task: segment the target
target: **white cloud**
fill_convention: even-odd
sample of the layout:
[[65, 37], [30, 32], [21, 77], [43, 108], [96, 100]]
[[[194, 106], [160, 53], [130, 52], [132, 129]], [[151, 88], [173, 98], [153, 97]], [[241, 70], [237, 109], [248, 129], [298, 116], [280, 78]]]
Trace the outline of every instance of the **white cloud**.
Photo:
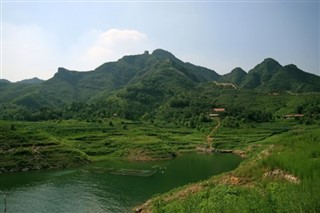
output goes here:
[[[134, 30], [129, 30], [111, 29], [105, 32], [97, 31], [91, 31], [81, 37], [75, 46], [71, 49], [72, 55], [72, 60], [65, 66], [75, 69], [87, 70], [91, 70], [104, 63], [110, 61], [114, 61], [120, 58], [125, 55], [136, 54], [143, 53], [143, 51], [148, 49], [152, 46], [148, 40], [146, 35], [138, 31]], [[87, 38], [89, 38], [93, 41], [90, 45], [84, 43]]]
[[52, 34], [35, 25], [28, 25], [20, 26], [8, 23], [3, 23], [2, 58], [3, 60], [1, 78], [9, 79], [11, 81], [15, 81], [34, 77], [38, 77], [43, 79], [47, 79], [53, 76], [58, 67], [64, 67], [73, 70], [91, 70], [106, 62], [114, 61], [126, 55], [143, 53], [144, 50], [149, 50], [153, 48], [146, 35], [136, 30], [121, 29], [111, 29], [107, 31], [91, 30], [72, 40], [72, 37], [67, 43], [64, 37]]

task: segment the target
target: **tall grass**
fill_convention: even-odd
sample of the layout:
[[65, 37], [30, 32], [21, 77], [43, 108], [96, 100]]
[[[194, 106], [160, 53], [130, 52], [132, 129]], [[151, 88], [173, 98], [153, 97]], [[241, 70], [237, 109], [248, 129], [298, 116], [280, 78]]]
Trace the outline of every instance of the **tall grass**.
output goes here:
[[268, 158], [264, 160], [263, 164], [273, 169], [280, 168], [297, 176], [300, 178], [307, 178], [307, 179], [320, 177], [320, 132], [318, 128], [313, 128], [309, 129], [297, 129], [272, 138], [268, 142], [276, 145], [273, 155]]
[[[176, 199], [169, 202], [163, 202], [154, 208], [154, 212], [257, 212], [264, 212], [268, 213], [279, 212], [310, 212], [315, 213], [320, 211], [320, 135], [319, 126], [295, 126], [293, 130], [269, 137], [259, 142], [262, 147], [271, 147], [269, 154], [262, 158], [256, 152], [256, 158], [246, 161], [232, 174], [244, 179], [251, 180], [251, 183], [247, 184], [232, 185], [215, 183], [209, 185], [203, 190], [197, 193], [191, 194], [183, 199]], [[264, 172], [274, 169], [280, 169], [297, 176], [300, 180], [299, 184], [292, 183], [278, 177], [268, 178], [264, 177]]]

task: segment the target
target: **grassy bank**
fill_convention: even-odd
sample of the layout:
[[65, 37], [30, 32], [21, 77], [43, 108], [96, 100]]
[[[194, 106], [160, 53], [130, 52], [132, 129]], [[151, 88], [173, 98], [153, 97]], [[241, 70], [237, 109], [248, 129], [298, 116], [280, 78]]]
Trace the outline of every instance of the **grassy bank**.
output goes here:
[[44, 124], [1, 121], [0, 126], [0, 172], [2, 173], [22, 171], [36, 170], [54, 168], [70, 167], [80, 165], [89, 162], [89, 161], [86, 155], [80, 151], [70, 146], [68, 146], [63, 143], [61, 138], [55, 137], [42, 129], [46, 127]]
[[[319, 182], [320, 174], [320, 135], [319, 126], [304, 126], [295, 126], [278, 134], [269, 136], [251, 143], [245, 149], [249, 157], [234, 171], [214, 177], [209, 180], [183, 187], [172, 191], [148, 201], [145, 205], [140, 208], [143, 212], [318, 212], [320, 208], [320, 186]], [[250, 138], [250, 131], [246, 131], [246, 138]], [[241, 137], [237, 131], [236, 137]]]
[[203, 127], [202, 131], [185, 127], [176, 126], [160, 122], [152, 123], [147, 123], [135, 122], [118, 119], [115, 119], [102, 122], [81, 122], [73, 120], [63, 121], [27, 122], [18, 122], [0, 121], [0, 173], [67, 167], [81, 165], [93, 161], [102, 160], [108, 158], [119, 158], [131, 160], [157, 160], [173, 158], [183, 152], [189, 151], [193, 151], [197, 145], [205, 143], [206, 132], [209, 132], [213, 123], [208, 123]]

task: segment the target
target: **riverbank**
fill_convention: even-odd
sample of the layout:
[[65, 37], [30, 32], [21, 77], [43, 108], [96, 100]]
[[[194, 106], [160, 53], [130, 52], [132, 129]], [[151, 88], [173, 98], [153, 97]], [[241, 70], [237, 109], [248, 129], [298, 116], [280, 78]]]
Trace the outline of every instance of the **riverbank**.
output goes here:
[[46, 132], [35, 128], [35, 126], [40, 124], [16, 122], [10, 122], [0, 121], [0, 133], [1, 131], [0, 140], [0, 174], [5, 173], [26, 172], [35, 170], [39, 170], [63, 168], [74, 167], [83, 165], [89, 163], [90, 161], [86, 155], [78, 150], [66, 145], [60, 140], [55, 137], [53, 137]]
[[165, 160], [174, 158], [182, 153], [195, 151], [200, 147], [206, 147], [208, 140], [208, 132], [212, 132], [214, 126], [214, 138], [210, 137], [210, 146], [214, 147], [209, 151], [230, 152], [245, 157], [245, 145], [254, 143], [256, 141], [287, 130], [289, 124], [267, 123], [263, 123], [249, 128], [231, 129], [223, 127], [217, 128], [220, 124], [214, 120], [205, 124], [201, 129], [183, 127], [172, 124], [162, 123], [152, 124], [115, 119], [111, 122], [103, 122], [99, 123], [81, 122], [73, 120], [63, 121], [29, 122], [18, 122], [0, 121], [0, 153], [1, 157], [0, 164], [0, 173], [7, 173], [36, 170], [62, 168], [80, 166], [92, 162], [113, 158], [135, 161]]
[[247, 159], [242, 162], [239, 167], [230, 172], [213, 177], [205, 181], [178, 188], [150, 200], [138, 207], [134, 208], [134, 212], [240, 212], [254, 212], [258, 210], [261, 212], [299, 212], [302, 208], [304, 212], [316, 212], [320, 207], [320, 203], [318, 197], [320, 193], [320, 183], [317, 181], [320, 177], [320, 143], [319, 145], [320, 137], [319, 126], [302, 126], [296, 125], [292, 130], [268, 137], [251, 145], [246, 148]]
[[[111, 122], [106, 122], [96, 123], [73, 121], [75, 120], [61, 121], [31, 122], [18, 122], [0, 121], [0, 173], [25, 172], [35, 170], [62, 168], [80, 166], [85, 164], [110, 158], [115, 158], [133, 161], [163, 160], [172, 159], [184, 152], [194, 151], [197, 145], [203, 143], [202, 139], [205, 133], [196, 129], [192, 129], [184, 127], [157, 124], [157, 126], [149, 123], [144, 123], [115, 119]], [[210, 124], [208, 124], [208, 132], [210, 128]]]

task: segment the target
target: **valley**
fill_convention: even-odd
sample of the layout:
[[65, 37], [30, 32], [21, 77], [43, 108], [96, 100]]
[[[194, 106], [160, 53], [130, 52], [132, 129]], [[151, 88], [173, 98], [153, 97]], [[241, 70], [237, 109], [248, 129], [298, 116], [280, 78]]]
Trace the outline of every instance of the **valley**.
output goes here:
[[[74, 178], [84, 181], [82, 171], [89, 173], [89, 179], [93, 178], [94, 173], [107, 173], [105, 178], [109, 177], [111, 171], [117, 175], [139, 174], [140, 165], [148, 164], [145, 175], [150, 177], [130, 177], [142, 183], [142, 178], [151, 182], [153, 177], [160, 179], [159, 172], [166, 171], [151, 168], [159, 164], [173, 163], [190, 155], [192, 159], [201, 159], [209, 164], [205, 169], [211, 168], [207, 159], [226, 158], [234, 159], [232, 166], [217, 173], [207, 173], [196, 178], [170, 185], [163, 190], [156, 189], [151, 192], [141, 192], [141, 198], [127, 204], [126, 208], [118, 211], [155, 212], [234, 212], [240, 207], [245, 212], [316, 212], [320, 207], [319, 199], [320, 189], [318, 182], [320, 167], [320, 77], [303, 71], [294, 65], [282, 65], [274, 59], [267, 58], [247, 72], [238, 67], [227, 74], [221, 75], [212, 70], [181, 61], [168, 51], [157, 49], [151, 53], [147, 51], [140, 55], [125, 56], [117, 61], [103, 64], [94, 70], [82, 72], [59, 68], [57, 73], [49, 80], [43, 81], [35, 78], [14, 83], [4, 80], [0, 81], [1, 102], [0, 107], [0, 168], [1, 178], [9, 183], [10, 177], [55, 172], [76, 171]], [[36, 185], [55, 194], [61, 193], [59, 186], [51, 191], [50, 182], [55, 177], [49, 175], [47, 185]], [[123, 198], [124, 192], [116, 202], [115, 212], [123, 199], [129, 201], [134, 195]], [[95, 169], [95, 165], [103, 164], [111, 161], [116, 165], [122, 165], [115, 169], [108, 164]], [[101, 211], [106, 210], [104, 197], [96, 210]], [[19, 197], [20, 183], [12, 183], [18, 187], [11, 192]], [[84, 207], [93, 212], [94, 201]], [[7, 193], [7, 186], [1, 186], [0, 193]], [[177, 167], [188, 170], [188, 165], [183, 163]], [[183, 172], [175, 173], [172, 169], [172, 176], [180, 176]], [[76, 192], [75, 201], [82, 198]], [[98, 195], [94, 193], [92, 199], [99, 199]], [[110, 187], [104, 180], [101, 185]], [[28, 193], [32, 193], [32, 189], [27, 188]], [[95, 185], [89, 181], [86, 185]], [[41, 209], [46, 206], [34, 206]], [[72, 204], [65, 207], [72, 209]], [[92, 188], [85, 188], [91, 192]]]

